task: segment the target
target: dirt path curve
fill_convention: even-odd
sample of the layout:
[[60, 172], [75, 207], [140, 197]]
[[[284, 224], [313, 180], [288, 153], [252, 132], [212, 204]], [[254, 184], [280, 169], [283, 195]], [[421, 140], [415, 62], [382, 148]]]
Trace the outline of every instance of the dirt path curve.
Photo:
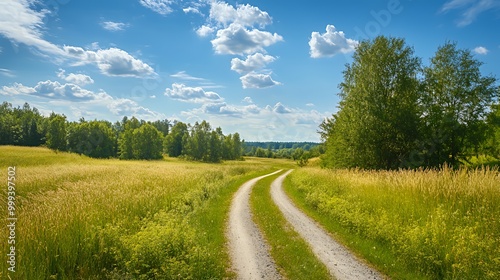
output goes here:
[[293, 170], [290, 170], [279, 177], [271, 184], [271, 195], [273, 200], [282, 212], [287, 220], [291, 223], [294, 228], [310, 246], [315, 255], [326, 265], [332, 276], [339, 280], [356, 279], [385, 279], [380, 273], [357, 260], [352, 254], [341, 245], [332, 239], [328, 233], [324, 230], [314, 221], [297, 208], [292, 203], [283, 190], [282, 185], [284, 178]]
[[269, 253], [268, 246], [264, 240], [261, 233], [253, 221], [249, 205], [249, 201], [251, 190], [255, 183], [261, 179], [281, 172], [283, 170], [278, 171], [252, 179], [243, 184], [235, 194], [230, 208], [228, 229], [227, 230], [227, 237], [229, 241], [229, 249], [233, 268], [237, 274], [238, 279], [279, 279], [281, 278]]

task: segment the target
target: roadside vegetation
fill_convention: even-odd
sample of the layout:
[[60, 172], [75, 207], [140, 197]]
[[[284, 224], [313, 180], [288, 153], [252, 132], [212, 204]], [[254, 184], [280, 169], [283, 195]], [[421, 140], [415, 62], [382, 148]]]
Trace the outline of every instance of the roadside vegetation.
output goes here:
[[460, 169], [456, 170], [446, 167], [436, 170], [363, 171], [358, 169], [348, 170], [330, 170], [313, 167], [306, 167], [292, 172], [285, 181], [285, 189], [298, 205], [336, 235], [343, 243], [368, 260], [393, 279], [500, 279], [500, 269], [500, 176], [498, 170], [482, 169]]
[[282, 173], [260, 180], [253, 188], [250, 202], [254, 220], [263, 233], [264, 236], [271, 248], [270, 252], [281, 274], [288, 279], [332, 279], [326, 267], [316, 258], [306, 242], [300, 236], [286, 220], [279, 209], [274, 203], [271, 197], [270, 190], [270, 184]]
[[[172, 158], [161, 161], [122, 161], [115, 159], [93, 159], [75, 154], [62, 152], [56, 153], [46, 148], [34, 148], [7, 146], [0, 146], [0, 168], [7, 171], [7, 166], [16, 166], [16, 204], [18, 220], [16, 230], [16, 249], [18, 266], [14, 276], [19, 279], [219, 279], [232, 275], [228, 272], [229, 259], [224, 244], [225, 217], [233, 192], [246, 180], [274, 169], [276, 162], [261, 160], [234, 161], [217, 165], [182, 161]], [[7, 263], [0, 263], [0, 278], [6, 278]], [[0, 244], [0, 254], [5, 256], [7, 252], [7, 241]], [[1, 203], [7, 205], [6, 197], [2, 190]], [[8, 236], [7, 227], [0, 231], [1, 236]]]

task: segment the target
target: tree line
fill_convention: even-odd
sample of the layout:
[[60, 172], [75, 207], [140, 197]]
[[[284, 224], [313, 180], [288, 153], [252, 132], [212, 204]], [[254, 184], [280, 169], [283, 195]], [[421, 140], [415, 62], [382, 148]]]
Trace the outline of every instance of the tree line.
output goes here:
[[482, 75], [480, 71], [481, 62], [474, 57], [470, 50], [458, 48], [456, 43], [448, 42], [439, 47], [427, 66], [423, 66], [421, 59], [414, 54], [414, 49], [406, 44], [404, 39], [380, 36], [374, 39], [360, 42], [353, 56], [353, 63], [347, 64], [343, 74], [343, 81], [339, 86], [341, 99], [338, 112], [320, 124], [320, 134], [325, 143], [326, 152], [322, 157], [322, 164], [328, 167], [378, 169], [387, 169], [429, 167], [437, 167], [444, 164], [457, 166], [467, 161], [471, 156], [488, 155], [500, 160], [500, 111], [499, 98], [500, 88], [495, 77]]
[[0, 107], [0, 145], [39, 146], [45, 146], [53, 150], [73, 152], [95, 158], [146, 159], [161, 159], [165, 153], [172, 157], [182, 157], [193, 161], [216, 162], [240, 159], [242, 155], [244, 142], [238, 133], [224, 135], [221, 128], [212, 129], [209, 123], [205, 121], [193, 125], [176, 121], [172, 124], [169, 120], [159, 120], [153, 122], [124, 117], [122, 121], [112, 122], [101, 120], [88, 121], [82, 118], [76, 122], [71, 122], [67, 120], [66, 116], [52, 112], [49, 117], [45, 117], [35, 108], [31, 108], [27, 102], [23, 107], [13, 107], [9, 102], [3, 102]]

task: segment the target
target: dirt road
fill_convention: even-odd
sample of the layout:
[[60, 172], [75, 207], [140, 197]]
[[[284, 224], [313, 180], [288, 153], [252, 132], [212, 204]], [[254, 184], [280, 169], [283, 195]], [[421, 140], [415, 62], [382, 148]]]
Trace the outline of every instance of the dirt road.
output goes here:
[[324, 230], [314, 221], [293, 205], [293, 204], [284, 192], [282, 188], [282, 184], [285, 178], [292, 170], [290, 170], [279, 177], [271, 184], [271, 195], [273, 200], [280, 209], [288, 221], [301, 236], [310, 246], [315, 255], [326, 265], [332, 276], [339, 280], [358, 279], [384, 279], [380, 273], [359, 261], [347, 250], [341, 245], [332, 239], [330, 235]]
[[229, 249], [233, 268], [237, 274], [238, 279], [280, 279], [281, 277], [277, 271], [274, 262], [270, 256], [268, 246], [264, 240], [259, 230], [252, 220], [251, 211], [249, 205], [249, 200], [252, 187], [259, 180], [265, 177], [281, 172], [281, 170], [259, 177], [252, 179], [241, 186], [234, 196], [230, 209], [227, 236], [229, 243]]

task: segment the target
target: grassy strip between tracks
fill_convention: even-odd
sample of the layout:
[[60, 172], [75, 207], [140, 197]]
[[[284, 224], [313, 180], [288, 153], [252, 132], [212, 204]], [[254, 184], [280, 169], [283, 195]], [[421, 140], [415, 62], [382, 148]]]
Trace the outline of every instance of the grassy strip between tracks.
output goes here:
[[254, 186], [251, 197], [251, 207], [253, 214], [254, 220], [262, 231], [271, 248], [271, 254], [281, 274], [289, 279], [331, 279], [327, 269], [315, 256], [307, 244], [285, 219], [279, 209], [272, 200], [270, 192], [270, 186], [272, 181], [282, 174], [283, 173], [268, 177], [261, 180]]

